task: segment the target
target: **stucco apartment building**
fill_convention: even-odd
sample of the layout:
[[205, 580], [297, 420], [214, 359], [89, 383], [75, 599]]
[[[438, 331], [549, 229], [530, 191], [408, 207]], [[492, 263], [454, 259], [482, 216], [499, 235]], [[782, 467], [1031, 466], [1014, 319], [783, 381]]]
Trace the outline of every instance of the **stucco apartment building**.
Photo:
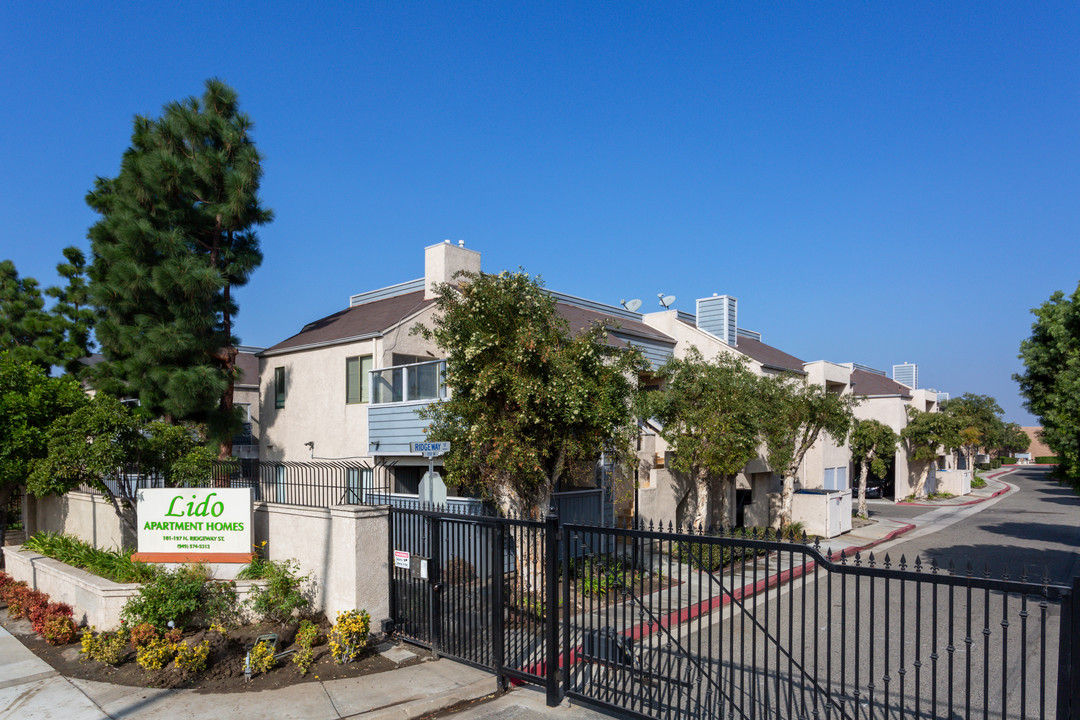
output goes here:
[[[434, 344], [411, 331], [419, 324], [430, 325], [435, 309], [433, 284], [451, 282], [458, 271], [480, 272], [480, 252], [446, 242], [424, 248], [424, 274], [421, 278], [350, 296], [348, 308], [307, 324], [294, 335], [258, 353], [259, 407], [255, 420], [259, 458], [289, 462], [354, 461], [364, 465], [363, 476], [352, 482], [373, 482], [399, 493], [415, 493], [428, 460], [409, 452], [409, 442], [425, 440], [425, 423], [415, 411], [448, 396], [442, 378], [445, 358]], [[907, 421], [901, 405], [928, 402], [918, 393], [850, 364], [807, 362], [765, 343], [759, 333], [738, 328], [738, 300], [726, 295], [697, 300], [695, 314], [672, 309], [645, 314], [552, 291], [559, 312], [575, 332], [599, 322], [608, 330], [608, 342], [618, 347], [636, 346], [655, 368], [695, 346], [707, 359], [724, 352], [744, 356], [756, 374], [793, 373], [840, 393], [855, 393], [869, 399], [859, 410], [860, 416], [877, 417], [898, 429]], [[595, 475], [596, 484], [607, 483], [618, 514], [659, 521], [678, 521], [685, 501], [684, 483], [670, 472], [668, 448], [649, 419], [641, 419], [637, 469], [624, 468], [613, 477], [600, 469]], [[774, 522], [779, 480], [760, 457], [746, 467], [736, 484], [743, 502], [728, 504], [748, 525]], [[801, 488], [850, 488], [850, 452], [846, 445], [822, 441], [808, 454], [797, 482]], [[909, 474], [899, 453], [896, 477]], [[591, 484], [593, 477], [573, 481]], [[653, 382], [648, 374], [640, 381]]]

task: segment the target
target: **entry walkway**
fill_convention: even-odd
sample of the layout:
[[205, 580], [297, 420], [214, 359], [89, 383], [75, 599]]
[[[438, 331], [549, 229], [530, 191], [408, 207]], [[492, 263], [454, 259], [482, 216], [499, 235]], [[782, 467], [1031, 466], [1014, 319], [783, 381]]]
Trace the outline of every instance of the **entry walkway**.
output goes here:
[[163, 690], [119, 685], [62, 677], [4, 628], [0, 626], [0, 720], [136, 720], [158, 718], [234, 720], [257, 718], [324, 720], [359, 718], [374, 720], [415, 718], [492, 695], [498, 689], [492, 673], [443, 659], [358, 678], [307, 682], [280, 689], [217, 694], [186, 690]]

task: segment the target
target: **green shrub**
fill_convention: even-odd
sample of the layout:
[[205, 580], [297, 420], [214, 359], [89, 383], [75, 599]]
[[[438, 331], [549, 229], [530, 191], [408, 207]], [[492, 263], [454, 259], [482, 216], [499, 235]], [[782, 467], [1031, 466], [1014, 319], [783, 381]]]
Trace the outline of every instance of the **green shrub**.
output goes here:
[[121, 611], [121, 616], [131, 624], [148, 623], [163, 633], [171, 620], [176, 627], [185, 627], [201, 608], [201, 602], [204, 596], [203, 587], [206, 582], [205, 569], [187, 567], [176, 570], [162, 572], [141, 586], [138, 594], [130, 598]]
[[[681, 542], [676, 544], [675, 553], [678, 560], [695, 568], [713, 572], [734, 563], [740, 562], [744, 559], [751, 560], [756, 556], [767, 554], [770, 550], [739, 545], [717, 544], [702, 542]], [[757, 539], [770, 541], [800, 539], [804, 532], [804, 522], [794, 522], [779, 531], [771, 528], [735, 528], [730, 535], [722, 537], [733, 537], [737, 539]]]
[[158, 571], [157, 566], [132, 560], [131, 556], [134, 550], [106, 550], [98, 549], [74, 537], [57, 533], [39, 532], [27, 539], [24, 547], [61, 562], [87, 571], [118, 583], [141, 583], [150, 580]]
[[291, 559], [282, 562], [264, 561], [263, 568], [266, 587], [254, 587], [246, 603], [253, 613], [267, 622], [285, 623], [297, 612], [303, 613], [311, 604], [300, 587], [309, 579], [309, 575], [297, 576], [296, 571], [298, 564]]
[[1058, 464], [1059, 460], [1057, 456], [1039, 456], [1034, 458], [1034, 462], [1037, 464]]
[[206, 626], [216, 626], [224, 628], [234, 627], [239, 624], [238, 609], [238, 600], [235, 581], [212, 581], [204, 584], [203, 589], [202, 605], [200, 616]]
[[1001, 465], [1011, 465], [1017, 463], [1017, 458], [1009, 456], [1004, 456], [997, 459]]
[[985, 480], [977, 476], [973, 476], [971, 483], [971, 487], [974, 489], [978, 489], [985, 488], [987, 484]]

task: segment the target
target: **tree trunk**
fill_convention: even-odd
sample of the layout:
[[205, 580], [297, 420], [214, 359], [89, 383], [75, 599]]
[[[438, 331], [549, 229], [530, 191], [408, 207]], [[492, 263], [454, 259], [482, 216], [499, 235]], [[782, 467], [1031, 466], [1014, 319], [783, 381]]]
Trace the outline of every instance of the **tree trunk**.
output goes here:
[[912, 494], [917, 499], [922, 499], [926, 497], [925, 492], [925, 486], [931, 464], [931, 462], [923, 462], [923, 466], [920, 470], [916, 484]]
[[691, 522], [691, 527], [699, 529], [705, 529], [708, 524], [709, 488], [709, 478], [706, 472], [699, 468], [694, 475], [695, 505], [694, 512]]
[[720, 480], [719, 498], [718, 502], [721, 516], [721, 525], [724, 531], [730, 533], [733, 523], [728, 501], [730, 488], [735, 479], [730, 476], [725, 476]]
[[864, 457], [860, 463], [859, 487], [857, 513], [858, 517], [867, 518], [868, 516], [866, 502], [866, 483], [868, 475], [868, 469], [870, 462], [870, 457]]
[[783, 479], [782, 487], [780, 527], [783, 528], [791, 523], [792, 507], [792, 500], [794, 492], [794, 477], [787, 473]]

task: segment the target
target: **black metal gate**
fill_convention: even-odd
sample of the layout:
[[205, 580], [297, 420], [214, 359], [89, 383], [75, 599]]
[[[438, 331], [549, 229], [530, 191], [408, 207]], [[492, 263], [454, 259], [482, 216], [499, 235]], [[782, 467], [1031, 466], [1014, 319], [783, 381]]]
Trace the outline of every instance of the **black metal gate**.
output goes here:
[[[1080, 720], [1078, 578], [1072, 588], [1039, 581], [991, 577], [968, 566], [961, 571], [871, 555], [828, 559], [818, 546], [754, 536], [719, 536], [567, 525], [563, 529], [586, 547], [614, 543], [616, 553], [577, 565], [564, 558], [574, 577], [563, 584], [562, 683], [566, 695], [649, 718], [1053, 718]], [[575, 601], [572, 588], [590, 588]]]
[[508, 677], [546, 685], [551, 704], [563, 695], [648, 718], [1037, 718], [1080, 719], [1080, 578], [1070, 588], [1033, 578], [995, 578], [969, 567], [958, 570], [883, 556], [827, 557], [819, 546], [758, 536], [681, 534], [660, 529], [622, 529], [495, 518], [391, 508], [391, 606], [398, 636]]
[[[391, 508], [391, 609], [396, 635], [441, 654], [495, 671], [502, 682], [505, 677], [552, 686], [557, 677], [557, 617], [547, 609], [556, 607], [544, 593], [558, 587], [558, 581], [548, 582], [557, 572], [559, 528], [556, 519], [543, 522], [411, 509]], [[551, 551], [546, 545], [556, 543]]]

